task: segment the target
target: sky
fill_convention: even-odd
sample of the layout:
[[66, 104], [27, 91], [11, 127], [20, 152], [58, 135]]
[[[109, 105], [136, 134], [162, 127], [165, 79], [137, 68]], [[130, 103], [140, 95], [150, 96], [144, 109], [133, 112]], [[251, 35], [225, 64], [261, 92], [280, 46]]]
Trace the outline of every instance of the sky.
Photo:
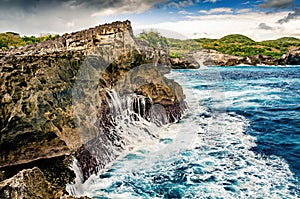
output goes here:
[[300, 38], [300, 0], [176, 0], [174, 1], [166, 0], [58, 0], [0, 0], [0, 32], [5, 32], [10, 31], [19, 33], [22, 35], [37, 35], [49, 33], [60, 34], [72, 32], [115, 21], [119, 21], [130, 20], [135, 33], [138, 34], [140, 31], [152, 29], [160, 32], [165, 36], [184, 39], [189, 38], [218, 38], [230, 34], [243, 34], [257, 41], [271, 39], [275, 39], [286, 36], [290, 36]]

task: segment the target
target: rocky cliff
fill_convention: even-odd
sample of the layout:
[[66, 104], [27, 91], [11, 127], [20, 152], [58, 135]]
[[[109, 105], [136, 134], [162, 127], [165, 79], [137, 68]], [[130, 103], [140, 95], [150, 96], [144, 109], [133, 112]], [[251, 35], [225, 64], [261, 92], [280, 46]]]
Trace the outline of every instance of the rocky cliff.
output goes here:
[[[133, 111], [140, 113], [141, 106], [133, 106], [139, 103], [139, 96], [144, 96], [144, 104], [142, 117], [150, 121], [153, 114], [151, 107], [160, 104], [169, 123], [179, 119], [185, 106], [183, 93], [181, 87], [175, 82], [162, 76], [169, 72], [168, 61], [168, 53], [161, 49], [142, 48], [134, 41], [130, 21], [102, 25], [86, 30], [64, 35], [46, 42], [22, 47], [5, 52], [0, 50], [0, 134], [0, 167], [3, 179], [11, 177], [21, 170], [38, 166], [46, 180], [56, 189], [64, 190], [65, 184], [74, 179], [74, 174], [69, 168], [74, 156], [78, 159], [85, 180], [119, 155], [115, 151], [122, 152], [126, 147], [126, 142], [120, 134], [114, 130], [114, 114], [111, 107], [112, 93], [117, 93], [118, 97], [127, 96], [132, 96]], [[115, 150], [109, 150], [110, 145]], [[4, 190], [0, 188], [0, 192]]]

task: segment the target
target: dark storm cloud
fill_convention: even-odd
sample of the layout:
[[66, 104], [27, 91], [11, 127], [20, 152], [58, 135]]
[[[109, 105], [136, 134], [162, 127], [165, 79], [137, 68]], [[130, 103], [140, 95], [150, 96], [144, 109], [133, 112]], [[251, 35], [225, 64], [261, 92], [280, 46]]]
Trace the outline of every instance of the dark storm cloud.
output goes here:
[[105, 0], [3, 0], [0, 4], [2, 8], [11, 7], [18, 7], [23, 9], [27, 11], [31, 11], [37, 9], [44, 9], [57, 6], [66, 5], [73, 9], [76, 8], [85, 8], [93, 10], [99, 10], [109, 8], [117, 8], [121, 7], [125, 5], [132, 6], [133, 13], [136, 6], [147, 5], [150, 7], [155, 6], [159, 4], [164, 5], [168, 5], [178, 7], [182, 7], [192, 5], [195, 3], [200, 2], [200, 0], [162, 0]]
[[120, 7], [126, 5], [140, 5], [142, 4], [152, 6], [157, 3], [162, 3], [167, 1], [163, 0], [149, 0], [145, 1], [141, 0], [87, 0], [33, 0], [4, 0], [2, 0], [1, 4], [0, 2], [1, 8], [14, 7], [22, 9], [28, 11], [30, 11], [38, 9], [50, 9], [56, 7], [63, 6], [61, 5], [68, 6], [72, 9], [84, 8], [92, 10], [96, 10], [108, 8]]
[[268, 30], [273, 30], [274, 28], [270, 26], [269, 26], [265, 23], [260, 23], [258, 26], [259, 29]]
[[68, 32], [97, 25], [97, 24], [101, 23], [101, 18], [97, 17], [98, 16], [112, 15], [124, 13], [130, 13], [143, 12], [158, 4], [163, 4], [168, 2], [165, 0], [149, 0], [147, 1], [141, 0], [69, 0], [0, 0], [0, 32], [13, 31], [25, 34], [35, 34], [43, 32], [54, 32], [59, 33]]
[[279, 9], [286, 8], [294, 6], [294, 0], [264, 0], [264, 3], [259, 5], [262, 8], [268, 8]]
[[300, 9], [297, 9], [291, 12], [285, 17], [277, 21], [277, 23], [281, 24], [289, 22], [289, 21], [299, 19], [300, 15]]

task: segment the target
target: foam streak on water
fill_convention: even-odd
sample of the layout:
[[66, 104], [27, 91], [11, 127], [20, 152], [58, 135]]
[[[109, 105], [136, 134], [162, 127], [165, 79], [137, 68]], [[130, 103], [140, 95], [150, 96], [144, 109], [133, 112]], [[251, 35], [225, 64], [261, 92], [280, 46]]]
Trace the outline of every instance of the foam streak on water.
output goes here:
[[[219, 83], [221, 77], [218, 72], [209, 71], [209, 84], [203, 80], [203, 71], [175, 71], [168, 76], [177, 80], [184, 88], [188, 103], [189, 110], [185, 117], [179, 123], [161, 128], [159, 133], [160, 139], [140, 145], [113, 163], [111, 167], [100, 174], [89, 179], [85, 185], [85, 195], [96, 198], [296, 198], [300, 197], [299, 190], [299, 184], [286, 161], [281, 157], [274, 155], [264, 155], [260, 153], [255, 153], [252, 149], [256, 146], [257, 138], [245, 132], [251, 127], [251, 121], [246, 117], [231, 111], [226, 111], [226, 106], [232, 106], [236, 103], [242, 104], [241, 99], [235, 100], [238, 95], [232, 91], [224, 95], [224, 89]], [[244, 106], [252, 106], [249, 102], [245, 101]], [[253, 91], [243, 91], [245, 96]], [[215, 78], [215, 85], [211, 80]], [[202, 78], [198, 78], [200, 72]], [[205, 86], [205, 89], [198, 89]], [[257, 92], [264, 92], [262, 89]]]

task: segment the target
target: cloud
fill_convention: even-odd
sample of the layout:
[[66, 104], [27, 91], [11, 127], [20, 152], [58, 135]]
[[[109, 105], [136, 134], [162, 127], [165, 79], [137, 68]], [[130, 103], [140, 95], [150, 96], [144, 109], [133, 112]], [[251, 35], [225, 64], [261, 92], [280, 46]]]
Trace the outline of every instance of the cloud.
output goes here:
[[261, 8], [271, 8], [278, 9], [292, 7], [294, 4], [294, 0], [265, 0], [264, 3], [259, 5]]
[[208, 3], [206, 2], [215, 3], [218, 1], [216, 0], [206, 0], [202, 3]]
[[247, 2], [242, 3], [242, 5], [246, 5], [250, 4], [250, 1], [245, 1]]
[[273, 30], [274, 28], [270, 26], [269, 26], [265, 23], [260, 23], [258, 26], [259, 29], [266, 30]]
[[141, 0], [116, 0], [112, 1], [102, 0], [49, 0], [45, 1], [39, 0], [2, 0], [0, 3], [0, 32], [11, 31], [18, 32], [22, 34], [28, 34], [28, 35], [51, 32], [52, 33], [61, 33], [74, 31], [104, 23], [100, 20], [105, 16], [109, 16], [119, 14], [136, 13], [140, 13], [150, 9], [160, 4], [164, 4], [168, 2], [167, 0], [149, 0], [145, 1]]
[[127, 4], [120, 4], [116, 7], [109, 7], [101, 10], [92, 14], [92, 16], [111, 16], [119, 14], [139, 13], [140, 13], [144, 12], [150, 9], [154, 6], [154, 2], [152, 3], [147, 2], [149, 1], [141, 1], [143, 2], [131, 4], [133, 3]]
[[185, 7], [194, 5], [194, 4], [199, 2], [199, 0], [184, 0], [174, 1], [168, 0], [167, 6], [168, 5], [170, 7], [174, 7], [178, 9], [182, 7]]
[[[284, 17], [289, 13], [286, 11], [282, 11], [280, 12], [269, 13], [259, 12], [254, 12], [238, 14], [234, 13], [207, 15], [190, 16], [186, 16], [184, 20], [170, 22], [147, 24], [148, 25], [142, 24], [133, 27], [141, 29], [148, 28], [164, 29], [171, 30], [185, 36], [185, 38], [199, 38], [203, 37], [216, 38], [220, 38], [226, 35], [231, 34], [242, 34], [247, 36], [257, 41], [267, 40], [271, 39], [275, 39], [286, 36], [299, 37], [299, 28], [294, 28], [299, 26], [299, 22], [295, 21], [295, 20], [280, 26], [276, 23], [278, 19]], [[262, 18], [267, 26], [274, 28], [267, 31], [264, 29], [258, 28], [258, 24], [262, 23]]]
[[242, 13], [246, 13], [251, 11], [251, 9], [240, 9], [236, 11], [236, 13], [241, 14]]
[[206, 14], [211, 14], [226, 13], [231, 13], [233, 12], [231, 8], [219, 7], [221, 8], [214, 8], [207, 11], [208, 10], [200, 10], [199, 13]]
[[292, 12], [288, 13], [288, 15], [284, 17], [277, 21], [277, 23], [281, 24], [286, 23], [287, 23], [292, 20], [298, 19], [300, 15], [300, 9], [297, 9]]
[[184, 15], [189, 15], [193, 14], [193, 13], [185, 11], [186, 10], [182, 10], [177, 13]]

